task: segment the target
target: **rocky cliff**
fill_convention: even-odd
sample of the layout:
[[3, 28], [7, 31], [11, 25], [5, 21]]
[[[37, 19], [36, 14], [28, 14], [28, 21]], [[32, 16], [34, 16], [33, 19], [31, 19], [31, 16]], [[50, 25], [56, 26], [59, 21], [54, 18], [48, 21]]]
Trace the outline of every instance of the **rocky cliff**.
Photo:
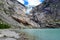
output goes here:
[[45, 0], [43, 3], [33, 8], [31, 12], [32, 16], [31, 14], [31, 19], [35, 21], [37, 23], [43, 28], [59, 28], [60, 26], [60, 7], [59, 3], [60, 5], [60, 0]]
[[[26, 7], [22, 4], [16, 0], [0, 0], [0, 28], [3, 28], [1, 27], [5, 28], [10, 28], [11, 25], [11, 28], [15, 28], [13, 29], [18, 28], [20, 28], [18, 29], [25, 28], [23, 29], [28, 28], [26, 29], [31, 28], [59, 28], [60, 26], [60, 7], [59, 3], [60, 5], [60, 0], [46, 0], [41, 4], [35, 7], [33, 7], [30, 13], [30, 15], [26, 15], [25, 12], [26, 14], [27, 7]], [[7, 27], [7, 26], [8, 26], [9, 27]]]
[[[12, 28], [20, 28], [18, 29], [23, 28], [36, 28], [40, 27], [38, 24], [31, 20], [30, 21], [30, 17], [29, 19], [25, 13], [26, 11], [26, 7], [22, 4], [16, 0], [0, 0], [0, 22], [2, 19], [3, 23], [10, 25]], [[2, 24], [1, 21], [0, 24]]]

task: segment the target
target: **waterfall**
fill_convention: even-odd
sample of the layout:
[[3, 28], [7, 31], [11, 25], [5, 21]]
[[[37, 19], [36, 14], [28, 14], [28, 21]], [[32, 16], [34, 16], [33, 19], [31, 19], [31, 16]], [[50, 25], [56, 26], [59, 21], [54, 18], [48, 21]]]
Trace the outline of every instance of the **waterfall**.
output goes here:
[[26, 12], [26, 14], [30, 14], [31, 9], [32, 11], [32, 6], [28, 6]]
[[30, 12], [32, 9], [34, 7], [42, 3], [44, 0], [17, 0], [26, 6], [27, 7], [26, 14], [30, 14]]

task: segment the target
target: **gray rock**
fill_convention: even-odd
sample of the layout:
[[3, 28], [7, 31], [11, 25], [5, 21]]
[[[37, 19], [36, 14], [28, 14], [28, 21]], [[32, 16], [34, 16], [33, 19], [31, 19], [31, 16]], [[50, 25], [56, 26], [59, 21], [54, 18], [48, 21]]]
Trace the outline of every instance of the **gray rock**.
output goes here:
[[0, 40], [16, 40], [18, 39], [10, 38], [0, 38]]
[[1, 35], [0, 33], [0, 38], [3, 37], [15, 38], [17, 39], [20, 38], [19, 34], [14, 31], [6, 30], [2, 30], [0, 31]]
[[[18, 28], [21, 29], [21, 28], [28, 28], [29, 27], [29, 28], [35, 28], [36, 27], [36, 28], [39, 28], [41, 26], [35, 22], [34, 21], [30, 20], [30, 18], [25, 14], [26, 13], [26, 7], [22, 4], [16, 0], [0, 0], [0, 5], [1, 5], [0, 7], [0, 19], [2, 19], [3, 22], [7, 23], [12, 26], [12, 28]], [[12, 16], [15, 16], [15, 18], [17, 17], [17, 19], [14, 19]], [[31, 25], [26, 25], [27, 23]], [[21, 19], [24, 19], [20, 22]], [[23, 23], [25, 21], [25, 24]], [[17, 20], [20, 19], [20, 20]], [[26, 23], [26, 22], [28, 22]], [[2, 4], [2, 5], [1, 5]], [[23, 22], [22, 21], [23, 21]]]
[[32, 9], [31, 14], [32, 14], [31, 19], [40, 25], [41, 25], [42, 28], [43, 26], [42, 27], [43, 24], [45, 28], [46, 26], [46, 24], [51, 23], [53, 23], [57, 21], [60, 22], [59, 19], [60, 21], [60, 7], [59, 3], [60, 5], [60, 0], [45, 0], [43, 3], [37, 6]]
[[5, 38], [7, 39], [3, 39], [6, 40], [17, 40], [13, 38]]

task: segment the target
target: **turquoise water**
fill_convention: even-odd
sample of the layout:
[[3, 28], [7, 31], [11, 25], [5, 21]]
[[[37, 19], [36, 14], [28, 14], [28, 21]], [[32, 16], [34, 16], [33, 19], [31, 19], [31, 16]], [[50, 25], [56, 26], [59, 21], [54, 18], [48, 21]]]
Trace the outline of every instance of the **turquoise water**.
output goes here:
[[60, 29], [24, 29], [26, 30], [22, 30], [25, 32], [36, 36], [37, 37], [36, 40], [60, 40]]

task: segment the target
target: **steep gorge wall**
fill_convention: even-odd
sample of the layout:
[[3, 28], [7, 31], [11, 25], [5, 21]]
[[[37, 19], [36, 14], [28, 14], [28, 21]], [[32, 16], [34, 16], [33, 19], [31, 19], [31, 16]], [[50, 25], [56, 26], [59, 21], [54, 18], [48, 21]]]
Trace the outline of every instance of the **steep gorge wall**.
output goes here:
[[31, 18], [27, 18], [29, 17], [25, 14], [26, 12], [26, 7], [22, 4], [16, 0], [0, 0], [0, 19], [5, 22], [14, 27], [11, 28], [20, 28], [18, 29], [23, 28], [36, 28], [34, 27], [39, 28], [40, 26], [38, 24], [31, 20], [29, 19]]
[[[5, 22], [11, 25], [19, 27], [20, 26], [21, 28], [21, 25], [10, 16], [14, 15], [18, 15], [25, 14], [24, 12], [26, 8], [24, 8], [26, 7], [21, 4], [16, 0], [0, 0], [0, 19], [1, 19]], [[22, 10], [22, 8], [23, 8], [23, 9]]]
[[41, 25], [42, 28], [46, 28], [47, 27], [51, 28], [60, 27], [60, 7], [59, 3], [60, 5], [60, 0], [45, 0], [43, 3], [33, 8], [31, 12], [32, 16], [31, 19], [33, 20], [40, 25]]

